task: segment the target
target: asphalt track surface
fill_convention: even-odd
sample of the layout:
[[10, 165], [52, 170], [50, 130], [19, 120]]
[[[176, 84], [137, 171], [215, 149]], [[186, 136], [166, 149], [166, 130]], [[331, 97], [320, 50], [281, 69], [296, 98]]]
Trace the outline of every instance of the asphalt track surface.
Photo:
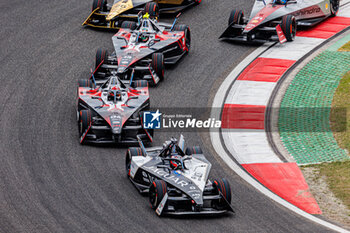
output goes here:
[[[48, 1], [40, 0], [30, 1], [18, 0], [6, 1], [2, 0], [0, 4], [0, 39], [1, 89], [0, 94], [1, 112], [0, 125], [1, 129], [0, 140], [0, 232], [7, 232], [272, 232], [323, 232], [327, 230], [292, 213], [257, 192], [233, 173], [215, 153], [211, 147], [208, 133], [184, 133], [189, 145], [201, 145], [205, 153], [213, 154], [207, 158], [213, 163], [211, 177], [227, 177], [231, 185], [236, 216], [229, 215], [217, 218], [159, 218], [149, 206], [147, 197], [141, 196], [126, 178], [124, 170], [124, 161], [125, 149], [84, 146], [79, 145], [75, 111], [77, 79], [88, 77], [90, 68], [94, 63], [95, 50], [99, 47], [112, 48], [111, 37], [113, 33], [81, 28], [81, 23], [89, 13], [91, 6], [90, 0], [85, 1], [71, 0]], [[232, 7], [241, 8], [248, 12], [254, 1], [204, 0], [201, 5], [184, 13], [179, 21], [189, 25], [192, 32], [192, 51], [176, 67], [166, 72], [167, 80], [151, 91], [151, 106], [168, 107], [204, 107], [211, 106], [211, 100], [221, 82], [233, 67], [256, 47], [219, 42], [217, 38], [226, 25], [228, 14]], [[166, 138], [177, 135], [166, 133], [155, 134], [155, 145], [160, 145]]]

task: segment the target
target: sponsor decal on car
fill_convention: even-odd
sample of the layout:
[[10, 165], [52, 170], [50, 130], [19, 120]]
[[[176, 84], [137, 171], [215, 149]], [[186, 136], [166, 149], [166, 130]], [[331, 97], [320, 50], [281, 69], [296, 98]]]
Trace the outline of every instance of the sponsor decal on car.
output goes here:
[[188, 185], [189, 183], [181, 178], [181, 176], [175, 176], [175, 175], [163, 170], [163, 169], [158, 168], [155, 166], [150, 166], [148, 167], [144, 167], [144, 169], [148, 169], [149, 170], [155, 174], [156, 174], [162, 178], [164, 178], [164, 179], [172, 182], [182, 187], [184, 187]]

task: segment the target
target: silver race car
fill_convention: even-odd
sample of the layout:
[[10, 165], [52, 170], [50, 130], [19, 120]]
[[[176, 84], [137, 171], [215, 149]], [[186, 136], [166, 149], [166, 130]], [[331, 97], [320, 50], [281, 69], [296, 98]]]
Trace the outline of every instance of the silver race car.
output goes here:
[[129, 148], [126, 154], [126, 173], [130, 180], [141, 193], [148, 193], [151, 206], [159, 216], [164, 215], [212, 215], [223, 214], [229, 211], [234, 212], [231, 203], [231, 191], [229, 183], [226, 179], [216, 179], [212, 180], [208, 179], [211, 168], [211, 164], [205, 157], [200, 147], [189, 147], [184, 151], [184, 138], [182, 134], [178, 142], [174, 137], [164, 143], [163, 147], [154, 147], [146, 149], [143, 145], [141, 140], [139, 141], [140, 147]]

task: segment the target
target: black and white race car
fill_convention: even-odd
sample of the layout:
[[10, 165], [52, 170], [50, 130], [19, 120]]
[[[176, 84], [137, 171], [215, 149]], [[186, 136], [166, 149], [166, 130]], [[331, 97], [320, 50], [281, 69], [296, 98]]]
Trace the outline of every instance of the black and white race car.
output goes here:
[[97, 82], [92, 75], [92, 79], [80, 79], [78, 82], [77, 111], [77, 117], [81, 144], [126, 144], [129, 146], [137, 143], [140, 138], [146, 143], [152, 143], [153, 130], [144, 128], [142, 122], [142, 112], [149, 109], [150, 103], [149, 97], [148, 82], [140, 80], [129, 83], [123, 82], [113, 73], [104, 81]]
[[146, 149], [143, 145], [141, 140], [139, 140], [140, 147], [129, 148], [126, 154], [126, 173], [130, 180], [141, 193], [148, 193], [151, 206], [159, 216], [164, 215], [212, 215], [223, 214], [229, 211], [234, 212], [231, 204], [231, 191], [229, 183], [226, 179], [216, 179], [212, 180], [208, 179], [211, 168], [211, 164], [205, 157], [200, 147], [190, 147], [184, 150], [184, 138], [182, 134], [178, 142], [174, 137], [164, 143], [163, 147], [154, 147]]
[[187, 25], [176, 24], [177, 18], [175, 19], [173, 24], [166, 24], [159, 21], [147, 13], [144, 15], [140, 14], [138, 22], [127, 21], [123, 22], [122, 29], [112, 37], [115, 52], [110, 53], [106, 50], [102, 49], [98, 50], [96, 54], [96, 73], [95, 75], [97, 79], [102, 79], [111, 72], [116, 71], [120, 79], [125, 80], [129, 80], [132, 78], [136, 80], [140, 79], [148, 81], [150, 85], [154, 86], [164, 79], [165, 69], [165, 65], [171, 65], [175, 64], [185, 55], [189, 52], [191, 41], [190, 29]]
[[283, 43], [287, 41], [293, 41], [296, 35], [297, 29], [309, 28], [321, 22], [329, 17], [334, 17], [338, 13], [340, 0], [255, 0], [255, 3], [248, 19], [246, 18], [242, 10], [233, 10], [229, 16], [228, 27], [220, 37], [220, 39], [225, 40], [244, 42], [254, 42], [263, 43], [269, 41], [279, 41]]

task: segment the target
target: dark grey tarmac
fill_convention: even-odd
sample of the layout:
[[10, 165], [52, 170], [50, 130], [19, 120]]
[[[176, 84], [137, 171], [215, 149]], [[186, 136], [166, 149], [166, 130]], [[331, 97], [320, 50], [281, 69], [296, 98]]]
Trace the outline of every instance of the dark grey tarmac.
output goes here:
[[[213, 164], [212, 177], [227, 177], [231, 185], [233, 195], [232, 202], [236, 211], [236, 216], [226, 216], [218, 218], [159, 218], [149, 206], [148, 198], [141, 196], [127, 179], [124, 170], [125, 149], [84, 146], [79, 145], [75, 108], [77, 79], [89, 77], [89, 70], [94, 64], [95, 51], [99, 47], [112, 49], [111, 37], [114, 33], [82, 28], [81, 23], [88, 15], [91, 8], [91, 0], [31, 0], [0, 0], [0, 49], [1, 53], [0, 94], [0, 131], [0, 232], [323, 232], [327, 230], [294, 214], [265, 197], [234, 174], [214, 152], [211, 146], [208, 133], [184, 133], [189, 145], [200, 145], [206, 153], [213, 154], [207, 157]], [[228, 72], [257, 47], [219, 42], [217, 38], [226, 26], [228, 15], [232, 7], [241, 8], [248, 13], [254, 1], [220, 0], [203, 0], [201, 5], [187, 11], [181, 16], [180, 21], [189, 25], [192, 32], [192, 51], [178, 65], [166, 72], [166, 80], [157, 87], [151, 90], [151, 106], [168, 107], [210, 107], [213, 96]], [[155, 145], [160, 145], [167, 138], [175, 135], [168, 133], [160, 133], [155, 136]]]

